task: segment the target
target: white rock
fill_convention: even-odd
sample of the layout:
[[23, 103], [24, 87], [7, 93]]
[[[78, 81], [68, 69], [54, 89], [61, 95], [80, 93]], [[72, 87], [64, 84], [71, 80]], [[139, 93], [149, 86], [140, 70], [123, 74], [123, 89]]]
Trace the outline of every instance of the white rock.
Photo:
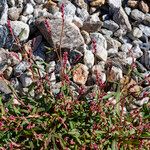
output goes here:
[[97, 44], [96, 43], [96, 47], [95, 56], [99, 59], [103, 61], [107, 61], [108, 52], [107, 51], [105, 48]]
[[76, 16], [74, 17], [72, 22], [79, 28], [81, 28], [83, 25], [83, 21], [78, 17]]
[[21, 21], [25, 23], [27, 23], [28, 19], [28, 17], [21, 15], [19, 19]]
[[138, 38], [142, 37], [143, 33], [142, 30], [138, 29], [140, 28], [134, 27], [132, 33], [133, 31], [133, 36], [137, 38]]
[[149, 26], [145, 26], [141, 24], [140, 26], [139, 24], [139, 27], [146, 36], [150, 37], [150, 27]]
[[10, 23], [15, 35], [18, 36], [21, 34], [21, 37], [19, 37], [20, 41], [23, 41], [28, 39], [30, 30], [28, 25], [24, 23], [21, 21], [11, 21]]
[[84, 64], [89, 68], [91, 68], [94, 64], [94, 54], [91, 52], [93, 51], [87, 50], [84, 52]]
[[23, 15], [29, 15], [33, 13], [34, 9], [31, 3], [27, 3], [25, 9], [23, 13]]
[[110, 7], [114, 9], [115, 8], [120, 8], [122, 4], [122, 1], [120, 0], [108, 0], [108, 5], [109, 3]]
[[120, 49], [121, 49], [122, 52], [127, 52], [125, 53], [130, 52], [128, 51], [132, 48], [132, 44], [128, 43], [126, 43], [122, 45]]
[[139, 45], [136, 45], [131, 49], [133, 53], [133, 57], [136, 58], [140, 58], [143, 54], [143, 53], [140, 48]]
[[96, 33], [91, 33], [90, 35], [91, 39], [96, 41], [96, 43], [106, 49], [107, 49], [107, 42], [104, 36], [100, 33], [94, 32]]

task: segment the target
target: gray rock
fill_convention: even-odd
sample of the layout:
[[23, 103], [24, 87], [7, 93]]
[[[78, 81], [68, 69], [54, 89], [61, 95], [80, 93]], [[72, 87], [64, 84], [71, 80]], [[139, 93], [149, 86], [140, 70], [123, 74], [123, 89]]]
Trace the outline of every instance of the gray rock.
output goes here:
[[113, 34], [113, 32], [109, 30], [105, 29], [101, 29], [100, 32], [104, 35], [108, 36], [112, 36]]
[[109, 3], [110, 8], [114, 9], [113, 10], [121, 7], [122, 3], [122, 1], [120, 0], [108, 0], [108, 5]]
[[140, 30], [142, 30], [143, 34], [144, 34], [149, 37], [150, 37], [150, 27], [149, 26], [145, 26], [141, 24], [139, 26]]
[[126, 44], [123, 44], [120, 48], [122, 52], [124, 52], [128, 53], [131, 48], [132, 48], [132, 44], [128, 43], [124, 43]]
[[46, 0], [33, 0], [38, 4], [43, 4], [45, 1]]
[[14, 68], [14, 73], [15, 75], [19, 75], [26, 71], [28, 68], [29, 70], [30, 65], [27, 61], [23, 61], [21, 62], [16, 66]]
[[93, 32], [97, 31], [101, 28], [102, 24], [102, 23], [97, 15], [91, 15], [83, 24], [82, 30], [84, 30], [88, 32]]
[[144, 53], [140, 60], [141, 61], [141, 65], [142, 63], [149, 71], [150, 69], [150, 51], [144, 50], [143, 53]]
[[21, 84], [18, 79], [19, 78], [11, 78], [10, 81], [11, 87], [12, 85], [15, 89], [16, 90], [21, 90], [22, 88]]
[[13, 68], [10, 66], [9, 65], [5, 71], [4, 70], [4, 75], [5, 79], [9, 80], [11, 77], [13, 72]]
[[0, 93], [8, 94], [12, 93], [12, 92], [8, 86], [9, 82], [9, 81], [2, 79], [0, 79]]
[[86, 0], [74, 0], [74, 3], [81, 8], [83, 8], [87, 10], [88, 5], [87, 4], [85, 1]]
[[127, 15], [124, 11], [122, 7], [118, 10], [116, 10], [113, 16], [113, 20], [119, 25], [122, 30], [125, 29], [123, 30], [127, 31], [125, 30], [130, 31], [132, 30], [131, 25], [130, 23]]
[[118, 29], [115, 33], [114, 31], [114, 36], [117, 37], [121, 37], [126, 34], [123, 29]]
[[8, 29], [4, 26], [0, 25], [0, 48], [3, 47], [5, 46], [3, 45], [5, 45], [8, 33]]
[[26, 74], [22, 74], [20, 77], [20, 81], [21, 81], [23, 87], [27, 87], [31, 85], [32, 83], [33, 82], [31, 77]]
[[137, 59], [138, 58], [140, 58], [143, 54], [143, 53], [140, 48], [139, 45], [135, 45], [132, 49], [133, 57]]
[[[36, 24], [38, 28], [50, 45], [54, 47], [59, 45], [60, 43], [60, 38], [62, 27], [62, 20], [57, 18], [57, 19], [48, 20], [42, 19], [37, 20], [36, 23]], [[82, 36], [78, 27], [72, 23], [67, 23], [69, 22], [65, 21], [64, 26], [64, 31], [63, 33], [61, 47], [63, 48], [67, 48], [71, 49], [75, 47], [79, 47], [79, 46], [84, 44], [84, 40]], [[57, 25], [57, 29], [56, 27]]]
[[75, 16], [74, 17], [72, 22], [79, 28], [81, 28], [83, 26], [83, 22], [79, 17]]
[[131, 15], [131, 17], [135, 20], [139, 22], [142, 22], [144, 20], [145, 16], [145, 14], [137, 9], [133, 9], [135, 10], [132, 10]]
[[14, 33], [20, 40], [21, 41], [27, 40], [29, 36], [29, 32], [30, 32], [29, 26], [21, 21], [11, 21], [10, 23]]
[[128, 16], [129, 16], [131, 12], [131, 8], [129, 7], [125, 7], [125, 11]]
[[8, 9], [7, 0], [1, 0], [0, 3], [0, 24], [3, 25], [7, 23], [8, 11]]
[[95, 40], [98, 45], [103, 47], [103, 48], [107, 49], [107, 42], [104, 36], [100, 33], [94, 32], [96, 33], [91, 33], [90, 36], [92, 40]]
[[31, 3], [27, 3], [23, 12], [23, 15], [29, 15], [33, 13], [34, 9], [32, 4]]
[[121, 47], [121, 43], [115, 39], [108, 36], [105, 36], [107, 43], [107, 47], [108, 49], [112, 48], [119, 49], [117, 48]]
[[83, 22], [87, 20], [89, 16], [89, 14], [86, 9], [82, 8], [83, 9], [77, 8], [77, 11], [76, 12], [78, 17], [81, 18], [81, 19]]
[[20, 9], [19, 9], [16, 7], [12, 7], [10, 8], [9, 8], [8, 12], [8, 16], [10, 20], [14, 21], [18, 20], [21, 12]]
[[[66, 1], [64, 4], [64, 15], [67, 16], [73, 16], [74, 17], [75, 16], [76, 8], [70, 1]], [[61, 6], [61, 5], [60, 4], [60, 6]]]
[[143, 21], [145, 25], [150, 26], [150, 13], [146, 13], [148, 14], [145, 14], [144, 21]]
[[83, 60], [85, 65], [89, 68], [91, 68], [94, 64], [94, 54], [91, 52], [93, 51], [87, 50], [84, 52], [84, 59]]
[[[35, 8], [33, 14], [35, 18], [38, 18], [43, 16], [44, 17], [45, 17], [50, 15], [45, 8], [41, 9], [42, 8]], [[58, 12], [57, 10], [55, 13]], [[59, 9], [59, 8], [58, 7], [58, 9]]]
[[8, 65], [8, 60], [9, 56], [8, 52], [5, 52], [7, 51], [1, 48], [0, 51], [0, 74], [2, 74], [6, 69]]
[[23, 4], [24, 0], [17, 0], [16, 5], [16, 7], [21, 8], [23, 8]]
[[103, 27], [114, 32], [115, 31], [119, 28], [118, 24], [111, 20], [107, 20], [103, 22]]
[[34, 52], [33, 53], [34, 56], [37, 57], [41, 58], [43, 60], [47, 59], [46, 58], [45, 52], [44, 43], [42, 41], [39, 45], [38, 43], [38, 46]]
[[15, 5], [15, 0], [7, 0], [7, 2], [10, 7], [14, 7]]

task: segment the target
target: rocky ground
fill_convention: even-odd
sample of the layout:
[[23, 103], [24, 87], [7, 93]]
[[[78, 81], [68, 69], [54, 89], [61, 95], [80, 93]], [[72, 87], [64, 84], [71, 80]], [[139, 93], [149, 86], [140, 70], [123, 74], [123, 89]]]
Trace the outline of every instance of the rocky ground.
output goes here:
[[[143, 93], [149, 93], [150, 91], [149, 77], [150, 73], [150, 0], [75, 0], [7, 0], [0, 0], [0, 72], [1, 76], [0, 81], [0, 92], [2, 93], [4, 101], [8, 101], [14, 91], [21, 96], [26, 95], [33, 98], [37, 98], [40, 97], [40, 91], [36, 88], [31, 90], [31, 86], [37, 83], [37, 78], [43, 79], [47, 78], [50, 82], [49, 87], [53, 94], [56, 95], [60, 92], [61, 82], [62, 77], [60, 72], [62, 67], [60, 60], [66, 60], [67, 71], [72, 74], [66, 77], [71, 83], [71, 88], [75, 97], [79, 95], [78, 89], [83, 88], [86, 92], [87, 99], [91, 100], [88, 95], [92, 89], [96, 91], [97, 73], [100, 75], [101, 84], [108, 82], [111, 83], [117, 82], [123, 80], [129, 75], [127, 68], [133, 66], [137, 68], [141, 77], [133, 75], [129, 83], [135, 87], [128, 93], [131, 94], [142, 91], [139, 96], [141, 98]], [[135, 108], [149, 102], [149, 95], [140, 99], [134, 96], [134, 103], [131, 108]], [[143, 84], [139, 85], [138, 84], [141, 80]], [[106, 91], [111, 93], [111, 88]], [[145, 77], [145, 82], [142, 81]], [[127, 111], [125, 107], [125, 112]]]

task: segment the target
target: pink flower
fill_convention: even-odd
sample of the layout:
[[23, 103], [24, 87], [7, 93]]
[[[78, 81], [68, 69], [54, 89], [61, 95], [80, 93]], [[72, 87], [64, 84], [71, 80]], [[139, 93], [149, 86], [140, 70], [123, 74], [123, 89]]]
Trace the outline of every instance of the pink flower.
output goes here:
[[11, 120], [15, 120], [16, 119], [15, 116], [12, 115], [8, 118]]
[[96, 41], [95, 39], [92, 39], [92, 43], [93, 53], [96, 53], [97, 48]]
[[48, 21], [48, 19], [46, 19], [45, 22], [46, 27], [49, 33], [51, 32], [51, 29], [50, 25]]
[[62, 18], [63, 24], [64, 22], [64, 3], [62, 3], [61, 8]]

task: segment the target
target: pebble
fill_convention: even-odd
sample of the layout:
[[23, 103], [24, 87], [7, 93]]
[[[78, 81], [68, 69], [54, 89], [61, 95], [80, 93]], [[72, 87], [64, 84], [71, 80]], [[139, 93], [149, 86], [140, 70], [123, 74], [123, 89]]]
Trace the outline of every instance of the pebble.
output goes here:
[[89, 68], [91, 68], [94, 64], [94, 54], [91, 52], [93, 51], [87, 50], [84, 52], [84, 64]]
[[82, 8], [83, 9], [77, 8], [76, 12], [77, 14], [76, 13], [77, 17], [81, 18], [81, 19], [83, 22], [87, 20], [89, 16], [89, 14], [86, 9]]
[[85, 44], [89, 44], [91, 41], [91, 40], [90, 36], [88, 32], [84, 30], [82, 30], [81, 33], [84, 39]]
[[103, 22], [103, 27], [113, 32], [115, 32], [119, 27], [119, 25], [118, 24], [111, 20], [107, 20]]
[[142, 37], [143, 33], [142, 30], [138, 29], [140, 28], [134, 27], [132, 31], [133, 36], [137, 38], [138, 38]]
[[8, 11], [8, 9], [7, 0], [1, 0], [0, 3], [0, 9], [1, 7], [0, 14], [0, 25], [3, 25], [7, 23]]
[[123, 78], [123, 73], [121, 69], [117, 67], [113, 66], [112, 66], [111, 70], [107, 73], [107, 78], [109, 82], [113, 82], [118, 81]]
[[139, 8], [145, 13], [148, 13], [150, 10], [150, 8], [148, 4], [143, 0], [141, 0], [139, 4]]
[[[38, 28], [50, 45], [54, 47], [54, 46], [59, 45], [60, 40], [60, 36], [62, 27], [61, 22], [62, 22], [61, 19], [50, 20], [46, 20], [40, 19], [36, 21], [36, 24]], [[84, 44], [84, 40], [80, 32], [78, 27], [72, 23], [68, 23], [67, 20], [64, 24], [64, 32], [62, 41], [61, 46], [62, 48], [66, 48], [71, 49], [79, 46]], [[46, 24], [45, 25], [45, 20], [48, 23]], [[50, 30], [48, 29], [51, 28]], [[56, 27], [57, 25], [57, 29]]]
[[32, 83], [33, 82], [31, 77], [24, 73], [22, 74], [21, 74], [20, 78], [19, 78], [21, 82], [23, 87], [27, 87], [31, 85]]
[[75, 16], [74, 17], [72, 22], [79, 28], [81, 28], [83, 26], [83, 22], [79, 17]]
[[90, 35], [91, 39], [96, 41], [96, 45], [97, 44], [102, 47], [106, 49], [107, 49], [107, 42], [105, 38], [101, 33], [95, 32], [94, 33], [90, 33]]
[[0, 48], [4, 47], [4, 45], [5, 45], [8, 33], [8, 29], [4, 26], [0, 25]]
[[102, 25], [102, 23], [97, 15], [92, 15], [89, 17], [88, 18], [83, 24], [82, 30], [84, 30], [88, 32], [94, 32], [100, 29]]
[[108, 54], [107, 50], [103, 47], [97, 44], [96, 45], [96, 49], [95, 53], [94, 53], [97, 58], [103, 61], [107, 61]]
[[12, 93], [9, 87], [8, 86], [9, 81], [5, 80], [0, 78], [0, 94], [1, 92], [5, 94], [9, 94]]
[[17, 65], [15, 66], [14, 71], [15, 76], [16, 75], [20, 75], [21, 74], [28, 69], [29, 69], [30, 65], [27, 61], [23, 61], [21, 62]]
[[113, 20], [119, 25], [122, 30], [127, 31], [131, 31], [132, 29], [131, 25], [129, 21], [129, 19], [127, 15], [121, 6], [120, 9], [115, 11], [114, 15], [113, 16]]
[[10, 20], [14, 21], [18, 20], [21, 12], [21, 10], [16, 7], [12, 7], [8, 9], [8, 16]]
[[131, 17], [135, 20], [139, 22], [142, 22], [144, 20], [145, 16], [145, 14], [137, 9], [135, 9], [131, 11]]
[[27, 3], [24, 10], [23, 15], [26, 15], [24, 16], [32, 14], [34, 10], [33, 5], [31, 3]]
[[143, 34], [149, 37], [150, 37], [150, 27], [148, 26], [147, 26], [140, 24], [139, 27], [141, 31], [142, 29]]
[[6, 69], [8, 65], [8, 59], [9, 55], [8, 54], [5, 50], [1, 48], [0, 51], [0, 74], [4, 72]]
[[28, 25], [27, 24], [22, 22], [23, 21], [11, 21], [10, 23], [14, 33], [20, 40], [20, 41], [24, 41], [28, 39], [30, 30]]
[[88, 67], [86, 65], [82, 64], [78, 64], [74, 67], [75, 69], [73, 71], [73, 81], [76, 83], [81, 85], [85, 85], [86, 82], [88, 77], [89, 71], [88, 72]]

